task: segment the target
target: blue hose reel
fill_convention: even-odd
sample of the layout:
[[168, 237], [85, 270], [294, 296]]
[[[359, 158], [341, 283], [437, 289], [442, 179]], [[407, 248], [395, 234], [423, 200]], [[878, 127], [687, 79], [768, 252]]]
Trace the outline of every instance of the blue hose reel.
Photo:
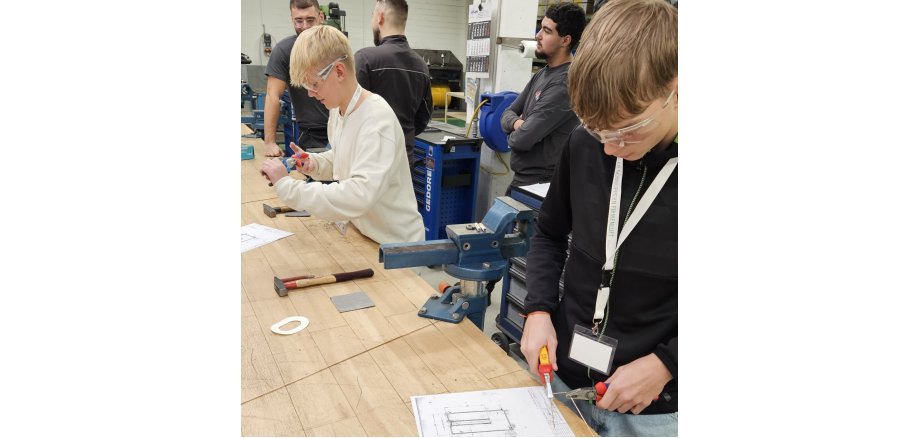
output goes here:
[[482, 98], [489, 101], [481, 106], [480, 110], [479, 123], [479, 131], [481, 136], [489, 147], [495, 151], [500, 152], [506, 152], [510, 151], [507, 140], [507, 134], [504, 133], [501, 127], [501, 119], [502, 113], [511, 105], [520, 93], [509, 91], [504, 91], [497, 93], [483, 93]]

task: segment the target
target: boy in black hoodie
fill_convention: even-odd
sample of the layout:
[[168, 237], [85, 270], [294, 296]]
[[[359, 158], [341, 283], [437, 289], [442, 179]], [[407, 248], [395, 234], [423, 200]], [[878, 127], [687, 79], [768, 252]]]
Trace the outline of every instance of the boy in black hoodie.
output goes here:
[[[541, 210], [527, 260], [526, 321], [520, 347], [532, 370], [536, 374], [540, 347], [547, 346], [555, 373], [554, 391], [594, 386], [599, 381], [610, 385], [598, 404], [577, 401], [585, 420], [602, 436], [677, 436], [677, 133], [678, 127], [677, 10], [663, 0], [610, 0], [596, 13], [583, 34], [580, 50], [569, 70], [568, 84], [572, 107], [582, 123], [569, 137]], [[560, 298], [557, 281], [564, 274], [564, 292]]]

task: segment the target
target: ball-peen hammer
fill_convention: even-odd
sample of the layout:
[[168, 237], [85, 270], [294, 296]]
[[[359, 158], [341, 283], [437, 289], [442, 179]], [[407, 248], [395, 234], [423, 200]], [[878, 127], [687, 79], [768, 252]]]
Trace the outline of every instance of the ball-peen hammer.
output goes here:
[[308, 287], [317, 285], [328, 284], [346, 281], [362, 278], [367, 278], [371, 277], [375, 274], [371, 268], [358, 271], [331, 274], [320, 277], [300, 279], [288, 281], [284, 281], [289, 279], [281, 279], [274, 276], [274, 287], [279, 296], [284, 297], [288, 295], [288, 290]]

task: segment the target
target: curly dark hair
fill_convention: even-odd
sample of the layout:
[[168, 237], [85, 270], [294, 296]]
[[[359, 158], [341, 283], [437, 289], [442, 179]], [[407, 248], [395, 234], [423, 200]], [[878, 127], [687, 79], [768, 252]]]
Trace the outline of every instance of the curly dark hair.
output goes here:
[[572, 36], [572, 42], [570, 48], [571, 52], [577, 49], [581, 36], [586, 25], [586, 16], [584, 10], [576, 4], [570, 3], [562, 3], [560, 4], [554, 4], [546, 8], [545, 17], [553, 20], [556, 24], [556, 30], [561, 37], [568, 36]]

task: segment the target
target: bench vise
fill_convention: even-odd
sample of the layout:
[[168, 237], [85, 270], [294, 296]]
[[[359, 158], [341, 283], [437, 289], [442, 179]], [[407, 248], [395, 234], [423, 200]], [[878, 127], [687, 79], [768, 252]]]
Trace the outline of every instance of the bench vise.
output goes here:
[[480, 223], [446, 225], [447, 239], [416, 242], [381, 244], [379, 251], [379, 261], [383, 263], [385, 269], [440, 265], [444, 265], [445, 272], [461, 280], [459, 284], [444, 290], [441, 295], [433, 294], [419, 310], [419, 316], [455, 323], [459, 323], [466, 315], [482, 330], [484, 325], [484, 317], [488, 294], [485, 288], [485, 282], [499, 279], [504, 275], [511, 257], [525, 256], [529, 246], [529, 239], [533, 234], [534, 210], [509, 197], [498, 197]]

